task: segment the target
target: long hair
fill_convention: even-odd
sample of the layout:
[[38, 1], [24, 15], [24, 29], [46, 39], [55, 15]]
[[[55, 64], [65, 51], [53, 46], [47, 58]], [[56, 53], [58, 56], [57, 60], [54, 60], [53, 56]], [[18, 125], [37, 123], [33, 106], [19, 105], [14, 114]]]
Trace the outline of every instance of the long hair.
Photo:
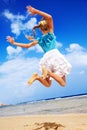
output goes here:
[[43, 31], [47, 31], [49, 28], [47, 21], [45, 18], [42, 18], [40, 22], [39, 21], [38, 25], [34, 26], [32, 30], [34, 35], [34, 39], [36, 35], [36, 31], [34, 31], [38, 28], [39, 28]]
[[34, 37], [34, 39], [36, 35], [36, 31], [34, 31], [38, 28], [40, 28], [40, 27], [39, 23], [38, 25], [34, 26], [32, 30]]

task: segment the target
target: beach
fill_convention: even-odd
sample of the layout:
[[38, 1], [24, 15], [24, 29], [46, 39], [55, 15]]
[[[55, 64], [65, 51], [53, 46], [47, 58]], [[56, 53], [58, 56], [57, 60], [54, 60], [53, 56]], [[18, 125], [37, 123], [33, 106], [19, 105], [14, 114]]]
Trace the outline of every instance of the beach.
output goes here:
[[27, 103], [11, 106], [5, 107], [1, 107], [0, 110], [0, 130], [87, 130], [87, 95], [83, 96], [81, 96], [65, 98], [60, 99], [59, 97], [58, 99], [46, 100], [37, 102]]
[[40, 115], [24, 116], [18, 116], [12, 117], [0, 118], [0, 130], [87, 130], [87, 114], [64, 114], [62, 115]]

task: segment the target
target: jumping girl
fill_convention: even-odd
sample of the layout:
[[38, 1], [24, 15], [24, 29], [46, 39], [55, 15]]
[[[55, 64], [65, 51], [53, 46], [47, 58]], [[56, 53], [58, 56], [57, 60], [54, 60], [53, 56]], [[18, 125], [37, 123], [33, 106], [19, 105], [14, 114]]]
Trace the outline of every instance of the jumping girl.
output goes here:
[[29, 48], [38, 44], [41, 46], [45, 54], [44, 54], [42, 59], [40, 61], [40, 67], [42, 72], [42, 76], [40, 76], [36, 73], [35, 72], [29, 80], [28, 79], [28, 84], [30, 85], [36, 80], [40, 81], [44, 86], [49, 87], [51, 86], [52, 80], [53, 79], [57, 81], [61, 86], [65, 86], [66, 84], [66, 78], [67, 74], [69, 74], [71, 69], [71, 65], [65, 58], [58, 50], [56, 47], [56, 42], [54, 32], [53, 20], [51, 15], [39, 10], [34, 8], [31, 6], [27, 6], [27, 11], [28, 11], [32, 14], [30, 15], [35, 15], [37, 14], [42, 16], [42, 18], [40, 22], [39, 21], [38, 25], [33, 27], [34, 37], [35, 35], [35, 29], [39, 28], [42, 33], [42, 35], [39, 39], [35, 40], [34, 38], [30, 36], [26, 36], [29, 40], [33, 40], [28, 44], [24, 44], [20, 43], [14, 41], [14, 38], [13, 38], [9, 36], [7, 36], [7, 41], [13, 44], [14, 45], [19, 46], [25, 48]]

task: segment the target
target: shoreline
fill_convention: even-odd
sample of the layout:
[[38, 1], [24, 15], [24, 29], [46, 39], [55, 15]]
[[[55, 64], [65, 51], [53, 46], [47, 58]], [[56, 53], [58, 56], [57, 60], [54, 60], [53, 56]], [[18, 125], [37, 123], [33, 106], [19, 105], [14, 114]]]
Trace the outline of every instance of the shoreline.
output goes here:
[[47, 100], [31, 103], [26, 103], [17, 105], [2, 107], [0, 109], [0, 117], [12, 116], [31, 115], [56, 115], [56, 114], [58, 115], [63, 114], [78, 113], [78, 114], [82, 113], [86, 114], [87, 112], [87, 96], [80, 96], [78, 97], [69, 98], [65, 98], [57, 99]]

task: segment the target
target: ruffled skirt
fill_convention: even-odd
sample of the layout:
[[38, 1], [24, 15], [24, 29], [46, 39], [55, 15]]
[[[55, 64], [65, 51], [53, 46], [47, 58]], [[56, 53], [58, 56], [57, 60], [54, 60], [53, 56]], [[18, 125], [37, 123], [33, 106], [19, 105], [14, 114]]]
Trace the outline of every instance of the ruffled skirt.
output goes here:
[[60, 52], [56, 49], [49, 51], [48, 52], [44, 54], [43, 58], [40, 60], [40, 65], [39, 63], [40, 67], [40, 70], [42, 70], [42, 67], [46, 67], [47, 70], [56, 74], [60, 77], [62, 77], [68, 75], [70, 73], [72, 66], [71, 65]]

